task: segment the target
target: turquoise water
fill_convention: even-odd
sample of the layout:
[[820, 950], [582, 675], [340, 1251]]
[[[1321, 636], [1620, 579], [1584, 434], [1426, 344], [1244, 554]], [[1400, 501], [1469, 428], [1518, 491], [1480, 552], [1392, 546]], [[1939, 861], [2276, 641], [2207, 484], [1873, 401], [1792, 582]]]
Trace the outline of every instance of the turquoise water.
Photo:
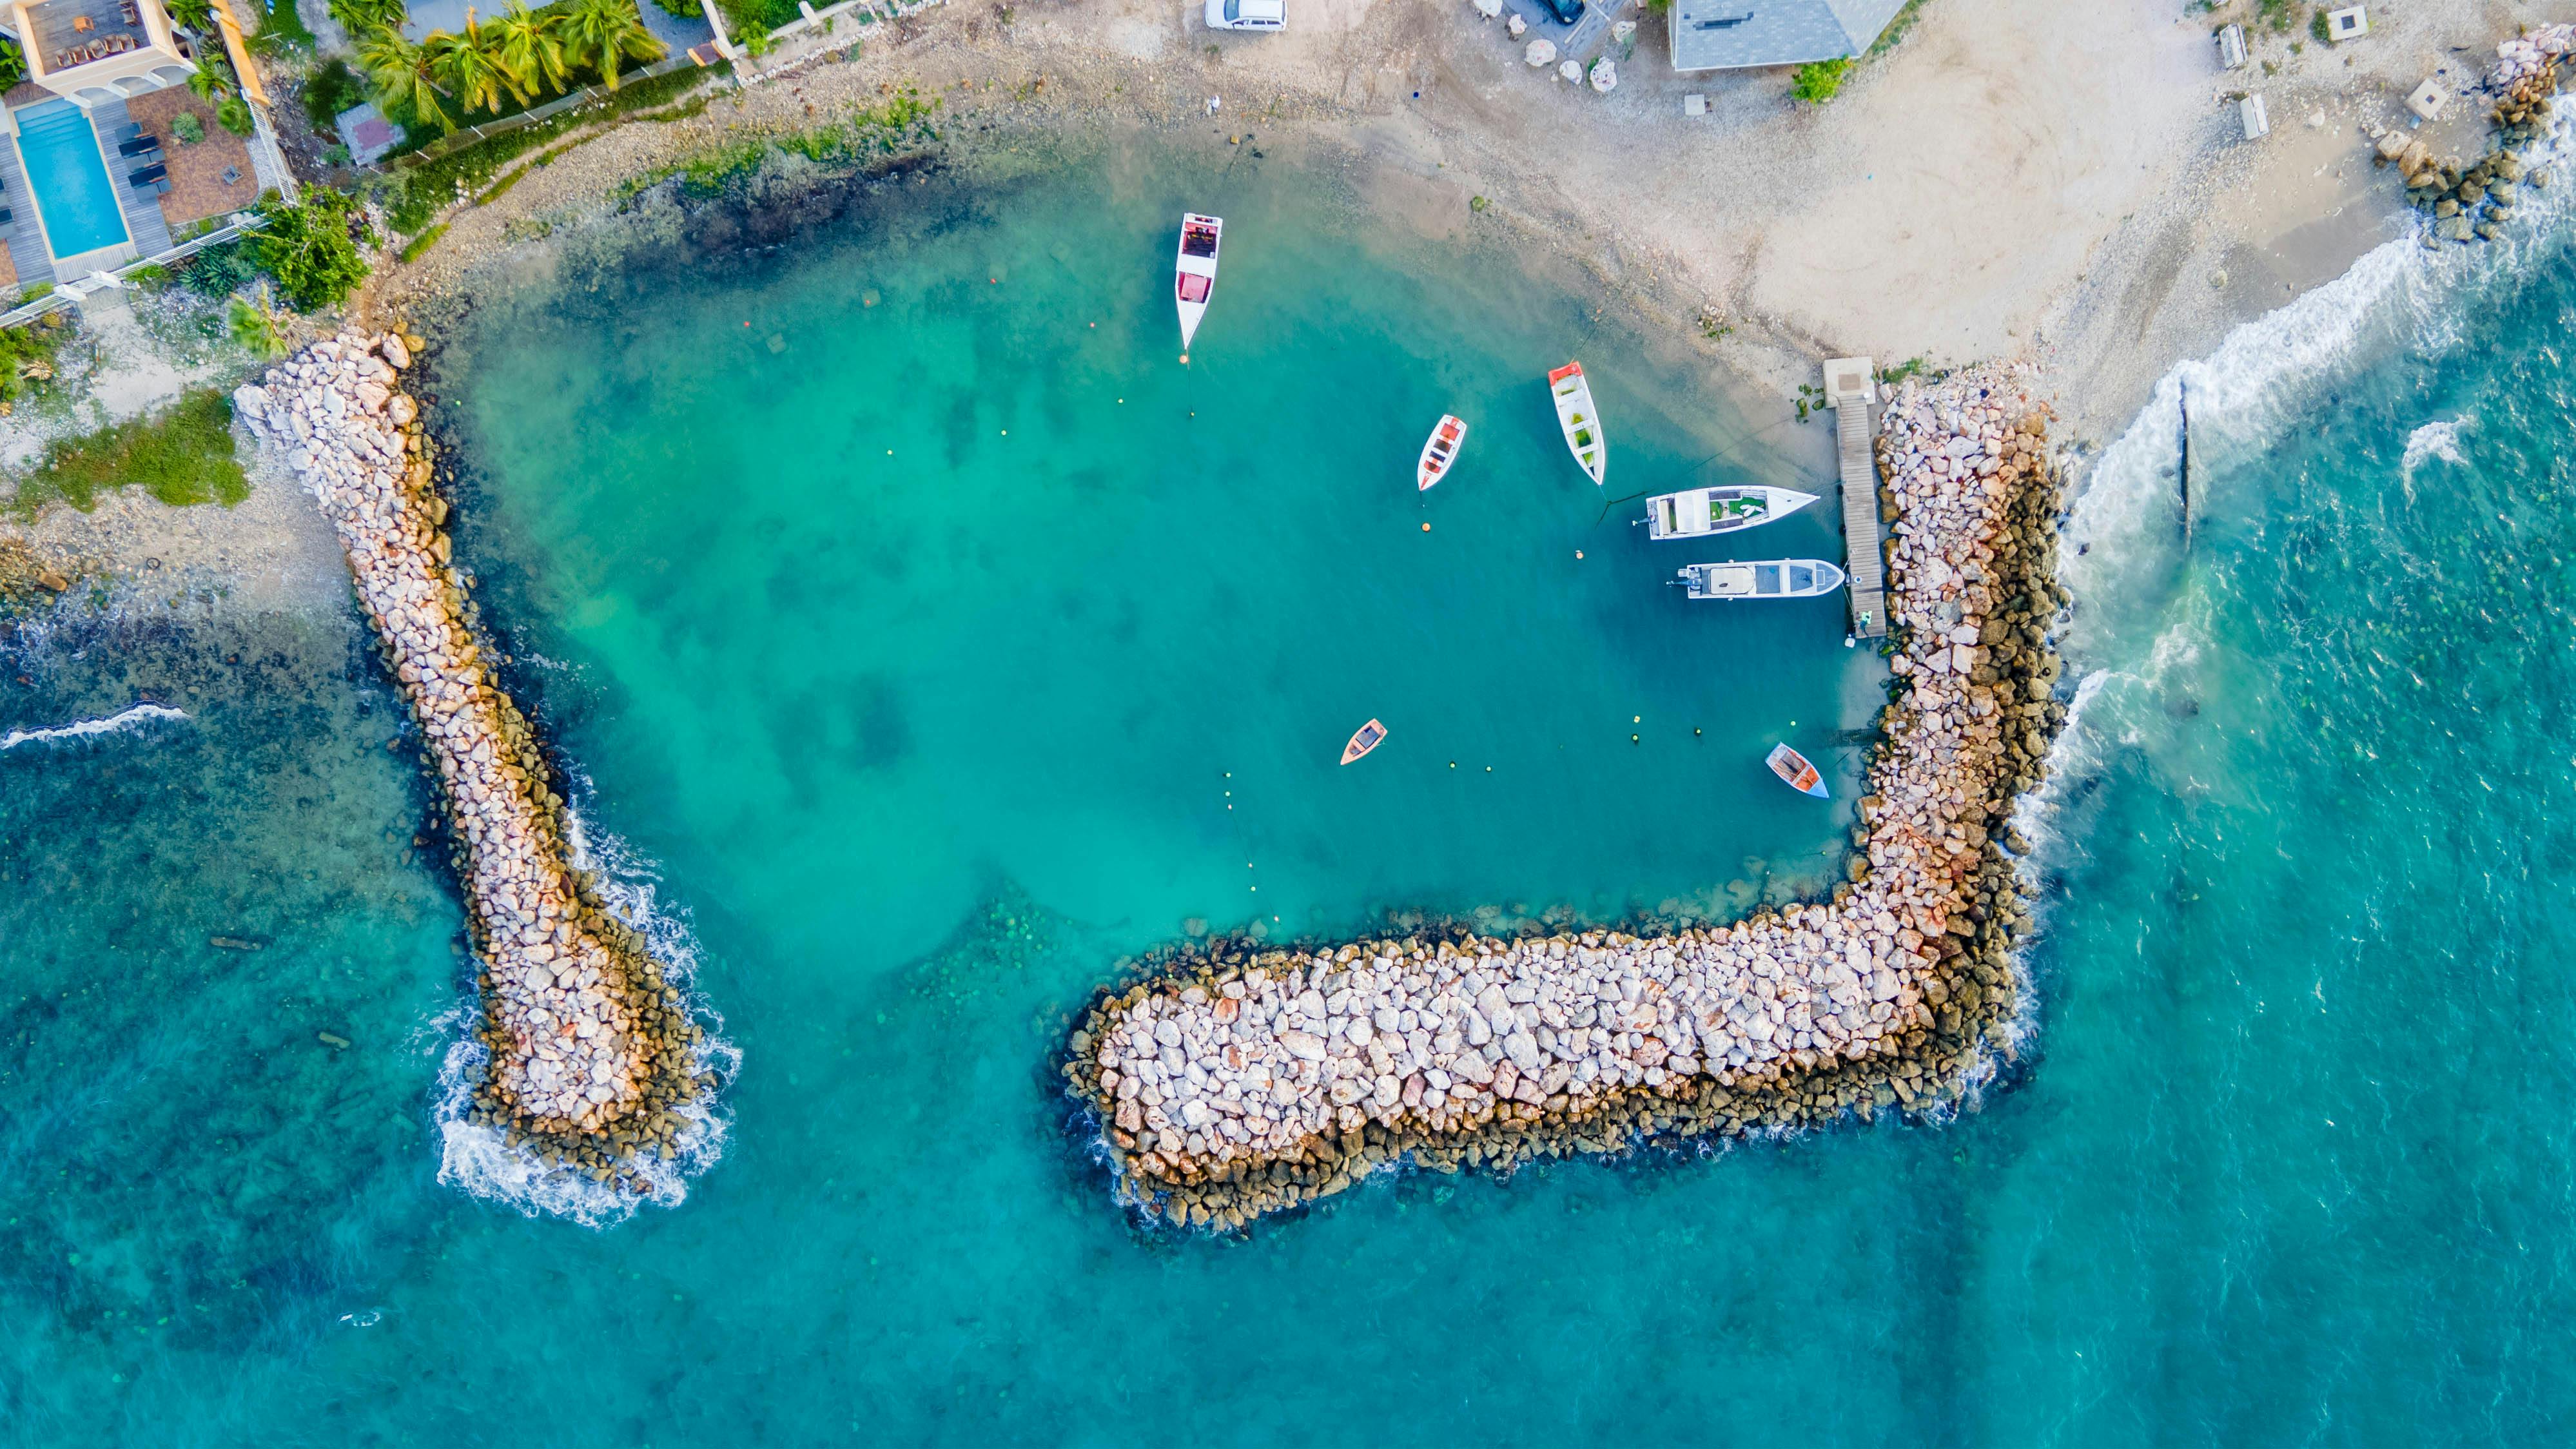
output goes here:
[[[491, 312], [443, 363], [472, 496], [464, 547], [604, 830], [697, 943], [700, 984], [743, 1053], [729, 1152], [681, 1206], [594, 1231], [438, 1187], [431, 1113], [456, 985], [454, 906], [405, 851], [422, 806], [371, 664], [330, 630], [58, 637], [13, 656], [0, 729], [107, 715], [148, 693], [193, 717], [0, 753], [0, 923], [14, 986], [0, 1027], [1, 1437], [27, 1443], [1451, 1442], [1476, 1439], [2134, 1444], [2554, 1440], [2576, 1402], [2562, 1350], [2569, 1288], [2569, 892], [2568, 433], [2576, 371], [2552, 344], [2576, 310], [2565, 240], [2445, 264], [2398, 251], [2194, 372], [2196, 536], [2179, 549], [2169, 397], [2101, 457], [2073, 522], [2071, 676], [2088, 682], [2041, 833], [2040, 1023], [2024, 1073], [1945, 1126], [1880, 1125], [1694, 1157], [1384, 1180], [1233, 1242], [1141, 1235], [1117, 1217], [1045, 1071], [1064, 1019], [1116, 957], [1203, 921], [1349, 931], [1391, 908], [1706, 909], [1820, 866], [1840, 815], [1742, 784], [1764, 732], [1856, 724], [1876, 690], [1830, 609], [1757, 621], [1693, 611], [1557, 452], [1533, 366], [1579, 348], [1602, 379], [1614, 492], [1685, 474], [1747, 430], [1678, 365], [1489, 254], [1370, 240], [1288, 178], [1229, 177], [1227, 275], [1186, 373], [1169, 355], [1166, 216], [1195, 193], [1154, 163], [976, 193], [932, 183], [855, 205], [808, 251], [732, 257], [694, 292], [657, 277]], [[1476, 425], [1457, 477], [1416, 501], [1406, 465], [1442, 407]], [[1737, 448], [1750, 477], [1808, 477], [1818, 435], [1784, 427]], [[1373, 713], [1394, 733], [1363, 766], [1332, 766], [1342, 735]]]
[[20, 131], [16, 142], [42, 217], [48, 241], [56, 257], [69, 257], [127, 241], [127, 233], [99, 141], [86, 113], [69, 101], [56, 99], [13, 112]]

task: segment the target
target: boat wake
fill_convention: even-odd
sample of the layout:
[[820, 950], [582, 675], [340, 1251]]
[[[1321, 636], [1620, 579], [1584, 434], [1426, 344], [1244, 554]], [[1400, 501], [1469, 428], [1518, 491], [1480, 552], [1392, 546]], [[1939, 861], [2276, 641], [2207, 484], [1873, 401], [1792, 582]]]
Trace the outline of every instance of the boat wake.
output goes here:
[[0, 752], [26, 745], [101, 736], [131, 731], [153, 722], [163, 720], [185, 721], [190, 717], [182, 711], [145, 701], [109, 717], [79, 721], [68, 725], [30, 730], [14, 730], [0, 737]]
[[[685, 1201], [689, 1182], [721, 1159], [732, 1125], [719, 1092], [739, 1072], [742, 1050], [721, 1035], [722, 1018], [692, 984], [699, 950], [682, 912], [660, 902], [658, 867], [614, 835], [591, 832], [577, 805], [566, 806], [570, 865], [591, 875], [610, 912], [644, 937], [667, 982], [687, 997], [690, 1015], [707, 1033], [695, 1049], [694, 1072], [715, 1075], [720, 1085], [671, 1110], [683, 1124], [666, 1159], [639, 1155], [628, 1172], [646, 1188], [640, 1195], [595, 1181], [577, 1169], [553, 1163], [526, 1145], [512, 1145], [505, 1128], [474, 1124], [472, 1093], [484, 1075], [490, 1055], [476, 1035], [480, 1003], [466, 1002], [431, 1025], [434, 1038], [448, 1043], [439, 1078], [438, 1120], [443, 1142], [439, 1180], [475, 1196], [508, 1204], [528, 1216], [560, 1217], [597, 1229], [625, 1221], [644, 1203], [673, 1208]], [[587, 801], [592, 787], [586, 776], [567, 779], [575, 797]]]

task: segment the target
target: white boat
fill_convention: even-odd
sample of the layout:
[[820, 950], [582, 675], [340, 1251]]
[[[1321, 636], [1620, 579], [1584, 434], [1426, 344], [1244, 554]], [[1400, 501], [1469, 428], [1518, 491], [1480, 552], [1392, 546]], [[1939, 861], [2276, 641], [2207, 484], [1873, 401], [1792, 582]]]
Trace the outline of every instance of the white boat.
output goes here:
[[1842, 587], [1846, 576], [1841, 568], [1823, 560], [1794, 559], [1765, 561], [1704, 563], [1686, 566], [1678, 572], [1690, 598], [1728, 600], [1812, 598], [1827, 595]]
[[1425, 491], [1440, 481], [1454, 462], [1467, 430], [1467, 425], [1455, 415], [1444, 415], [1427, 440], [1419, 457], [1417, 468], [1417, 491]]
[[1176, 297], [1183, 347], [1183, 361], [1212, 294], [1218, 268], [1222, 218], [1184, 212], [1176, 263]]
[[1816, 501], [1816, 495], [1787, 489], [1759, 486], [1701, 488], [1660, 495], [1648, 499], [1647, 522], [1652, 540], [1682, 539], [1734, 532], [1773, 522]]
[[1567, 444], [1579, 466], [1598, 486], [1604, 482], [1606, 470], [1606, 441], [1589, 388], [1579, 362], [1572, 362], [1547, 374], [1554, 405]]

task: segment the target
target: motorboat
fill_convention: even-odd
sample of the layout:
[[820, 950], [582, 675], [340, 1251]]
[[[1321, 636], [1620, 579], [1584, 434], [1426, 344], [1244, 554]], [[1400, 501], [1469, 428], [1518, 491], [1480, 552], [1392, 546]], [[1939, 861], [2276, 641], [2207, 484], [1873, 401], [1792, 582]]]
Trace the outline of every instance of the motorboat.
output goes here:
[[1765, 561], [1704, 563], [1685, 566], [1677, 573], [1690, 598], [1726, 600], [1812, 598], [1827, 595], [1842, 587], [1846, 576], [1840, 567], [1821, 560], [1790, 559]]
[[1467, 425], [1455, 415], [1444, 415], [1426, 441], [1419, 458], [1417, 468], [1417, 491], [1427, 490], [1442, 480], [1455, 460], [1467, 431]]
[[1783, 488], [1760, 486], [1701, 487], [1648, 498], [1646, 520], [1652, 540], [1685, 539], [1739, 531], [1774, 522], [1816, 501], [1816, 495]]
[[1784, 743], [1775, 743], [1766, 760], [1772, 771], [1785, 783], [1805, 794], [1818, 798], [1829, 798], [1829, 793], [1822, 780], [1820, 771], [1801, 754]]
[[1606, 468], [1606, 440], [1597, 415], [1596, 407], [1580, 362], [1571, 362], [1547, 374], [1557, 418], [1568, 446], [1579, 466], [1598, 486], [1604, 483]]
[[1209, 303], [1217, 273], [1223, 222], [1221, 218], [1184, 212], [1176, 262], [1176, 300], [1183, 346], [1182, 361], [1187, 362], [1187, 351]]
[[1340, 764], [1345, 766], [1361, 758], [1375, 749], [1386, 738], [1387, 730], [1377, 719], [1372, 718], [1350, 737], [1341, 756]]

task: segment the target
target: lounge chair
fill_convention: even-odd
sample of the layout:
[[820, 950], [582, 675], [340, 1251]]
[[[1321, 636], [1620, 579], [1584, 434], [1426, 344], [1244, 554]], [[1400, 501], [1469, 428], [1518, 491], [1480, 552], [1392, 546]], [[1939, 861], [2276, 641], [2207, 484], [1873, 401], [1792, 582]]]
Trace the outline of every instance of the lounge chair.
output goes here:
[[154, 164], [129, 174], [129, 185], [139, 188], [161, 180], [166, 176], [166, 165]]
[[120, 143], [136, 138], [142, 134], [142, 123], [129, 121], [115, 128], [111, 134], [110, 140]]
[[159, 149], [161, 142], [158, 136], [136, 136], [118, 141], [117, 150], [120, 157], [131, 157]]

